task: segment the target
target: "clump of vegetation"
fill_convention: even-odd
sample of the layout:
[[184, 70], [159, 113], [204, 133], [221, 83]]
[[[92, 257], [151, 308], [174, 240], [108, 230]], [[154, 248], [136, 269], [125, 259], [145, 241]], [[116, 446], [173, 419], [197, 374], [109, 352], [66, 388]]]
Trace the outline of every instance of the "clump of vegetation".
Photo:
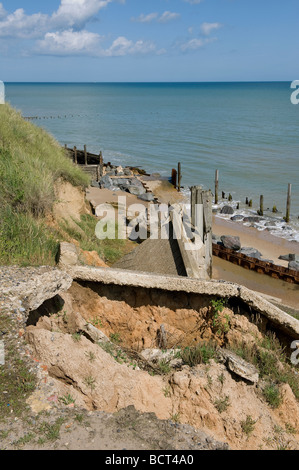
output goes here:
[[59, 398], [59, 399], [64, 405], [68, 405], [73, 404], [75, 403], [75, 399], [71, 396], [72, 395], [68, 393], [68, 394], [65, 395]]
[[224, 397], [220, 398], [215, 401], [214, 404], [214, 405], [219, 413], [221, 413], [225, 412], [230, 405], [229, 395]]
[[212, 321], [212, 328], [215, 333], [218, 337], [223, 337], [229, 331], [230, 327], [230, 319], [228, 315], [227, 314], [223, 314], [223, 311], [226, 305], [226, 300], [224, 299], [213, 299], [212, 301], [211, 299], [212, 313], [213, 314]]
[[[15, 342], [5, 340], [5, 363], [0, 366], [0, 420], [4, 419], [12, 414], [17, 417], [22, 416], [23, 412], [26, 411], [26, 406], [24, 406], [26, 399], [34, 390], [36, 385], [36, 377], [30, 370], [28, 365], [20, 357]], [[0, 312], [0, 331], [6, 332], [11, 329], [13, 329], [13, 324], [11, 319], [5, 316], [5, 313]]]
[[269, 405], [273, 408], [278, 408], [281, 403], [281, 396], [279, 388], [276, 384], [272, 383], [268, 383], [265, 387], [264, 386], [263, 393]]
[[85, 251], [96, 251], [101, 259], [108, 263], [112, 264], [122, 257], [126, 249], [127, 241], [123, 239], [118, 238], [118, 224], [115, 225], [115, 238], [108, 238], [99, 240], [96, 236], [95, 231], [97, 220], [95, 217], [89, 214], [83, 214], [78, 222], [77, 219], [74, 224], [71, 224], [65, 220], [60, 222], [60, 226], [63, 232], [67, 233], [69, 237], [78, 241], [81, 249]]
[[250, 436], [254, 430], [255, 424], [256, 424], [256, 420], [252, 420], [254, 419], [249, 415], [247, 415], [246, 420], [242, 421], [241, 424], [242, 431], [248, 436]]
[[184, 364], [188, 365], [191, 367], [195, 366], [199, 364], [206, 364], [212, 359], [216, 358], [216, 346], [212, 343], [200, 343], [197, 345], [183, 348], [180, 353], [181, 358]]
[[264, 379], [267, 385], [264, 389], [264, 395], [269, 404], [274, 407], [279, 406], [281, 399], [279, 391], [279, 385], [288, 383], [291, 388], [297, 400], [299, 400], [299, 378], [296, 369], [289, 361], [284, 349], [277, 338], [274, 334], [268, 333], [260, 343], [251, 345], [238, 344], [231, 348], [233, 351], [249, 362], [254, 364], [258, 369], [260, 377]]

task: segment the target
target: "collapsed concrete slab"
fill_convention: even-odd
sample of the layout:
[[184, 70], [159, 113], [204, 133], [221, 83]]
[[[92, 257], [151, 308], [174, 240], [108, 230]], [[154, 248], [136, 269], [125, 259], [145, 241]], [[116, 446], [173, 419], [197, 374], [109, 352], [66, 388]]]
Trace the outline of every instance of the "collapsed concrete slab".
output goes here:
[[279, 308], [275, 306], [261, 295], [245, 287], [230, 282], [214, 280], [205, 281], [185, 277], [173, 276], [168, 276], [156, 274], [111, 268], [107, 269], [73, 265], [64, 267], [72, 278], [77, 281], [82, 281], [123, 286], [131, 286], [149, 289], [158, 289], [166, 291], [181, 292], [218, 297], [230, 299], [235, 298], [246, 304], [249, 308], [263, 316], [272, 324], [291, 338], [299, 339], [299, 321]]

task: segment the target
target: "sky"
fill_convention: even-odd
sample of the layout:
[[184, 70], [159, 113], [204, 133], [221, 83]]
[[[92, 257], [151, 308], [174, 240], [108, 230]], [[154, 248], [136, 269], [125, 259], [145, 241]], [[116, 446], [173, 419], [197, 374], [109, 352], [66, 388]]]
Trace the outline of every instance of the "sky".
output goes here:
[[298, 14], [298, 0], [44, 0], [1, 0], [0, 5], [0, 80], [7, 82], [150, 82], [258, 81], [292, 81], [299, 78], [298, 61], [299, 39]]

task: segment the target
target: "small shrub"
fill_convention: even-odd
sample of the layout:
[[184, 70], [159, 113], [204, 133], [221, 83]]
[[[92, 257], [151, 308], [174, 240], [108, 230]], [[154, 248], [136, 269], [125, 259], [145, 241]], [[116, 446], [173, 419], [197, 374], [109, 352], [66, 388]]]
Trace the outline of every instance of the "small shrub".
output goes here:
[[168, 360], [165, 359], [161, 359], [163, 360], [159, 361], [158, 366], [159, 369], [162, 374], [168, 374], [170, 372], [171, 368]]
[[59, 398], [59, 399], [63, 404], [68, 405], [74, 403], [75, 403], [75, 399], [69, 394], [67, 394]]
[[111, 333], [110, 336], [110, 340], [114, 343], [118, 344], [122, 342], [121, 341], [120, 334], [118, 333]]
[[275, 384], [269, 384], [267, 385], [266, 385], [263, 391], [266, 400], [269, 405], [273, 408], [277, 408], [280, 406], [281, 402], [281, 396], [280, 391], [277, 385]]
[[81, 334], [79, 333], [73, 333], [72, 335], [72, 339], [76, 342], [80, 341], [81, 339]]
[[214, 405], [219, 413], [222, 413], [227, 410], [227, 409], [230, 405], [229, 398], [229, 396], [225, 396], [225, 397], [217, 399], [214, 403]]
[[95, 388], [95, 382], [96, 382], [94, 377], [90, 375], [86, 377], [85, 376], [84, 382], [86, 386], [90, 387], [91, 391], [92, 390]]
[[192, 367], [202, 363], [206, 364], [212, 359], [216, 357], [216, 348], [213, 344], [207, 343], [203, 343], [193, 347], [188, 347], [184, 348], [181, 352], [181, 358], [184, 364], [186, 364]]
[[250, 436], [252, 433], [254, 429], [256, 423], [255, 419], [254, 421], [250, 415], [247, 415], [246, 420], [242, 421], [241, 424], [242, 431], [247, 435]]

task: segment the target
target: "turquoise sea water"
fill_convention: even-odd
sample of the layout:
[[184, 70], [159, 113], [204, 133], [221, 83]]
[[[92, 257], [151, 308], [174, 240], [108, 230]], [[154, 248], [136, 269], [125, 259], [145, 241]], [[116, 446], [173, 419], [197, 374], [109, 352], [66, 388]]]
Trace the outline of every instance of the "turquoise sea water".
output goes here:
[[[205, 188], [214, 190], [215, 169], [219, 170], [219, 189], [227, 194], [231, 193], [235, 201], [245, 202], [246, 197], [253, 200], [253, 209], [258, 207], [260, 195], [264, 194], [264, 207], [271, 209], [275, 204], [281, 212], [280, 217], [285, 214], [288, 182], [292, 184], [292, 222], [293, 232], [289, 230], [287, 238], [299, 240], [297, 230], [299, 211], [299, 106], [291, 104], [291, 82], [272, 82], [268, 83], [78, 83], [6, 83], [6, 100], [28, 117], [38, 117], [33, 122], [49, 131], [63, 145], [82, 147], [85, 143], [89, 151], [97, 153], [102, 149], [104, 159], [113, 163], [139, 166], [150, 172], [159, 172], [167, 177], [180, 161], [183, 175], [182, 183], [186, 191], [190, 185], [202, 184]], [[277, 228], [282, 229], [283, 223]]]

